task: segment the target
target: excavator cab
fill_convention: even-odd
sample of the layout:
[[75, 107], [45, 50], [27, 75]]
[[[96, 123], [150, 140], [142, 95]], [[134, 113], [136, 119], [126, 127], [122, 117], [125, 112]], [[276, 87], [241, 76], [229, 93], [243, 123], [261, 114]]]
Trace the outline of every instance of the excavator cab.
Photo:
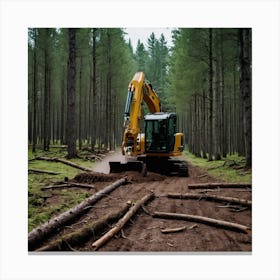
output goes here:
[[176, 115], [173, 113], [156, 113], [152, 114], [147, 114], [145, 117], [145, 154], [153, 153], [160, 154], [172, 153], [174, 149], [176, 129]]

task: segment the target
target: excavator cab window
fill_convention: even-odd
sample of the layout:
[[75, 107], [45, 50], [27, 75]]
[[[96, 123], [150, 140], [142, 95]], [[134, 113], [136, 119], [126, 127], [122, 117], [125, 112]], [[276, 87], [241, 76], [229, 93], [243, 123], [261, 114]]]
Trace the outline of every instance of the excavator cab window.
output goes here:
[[150, 120], [146, 121], [145, 132], [146, 146], [145, 144], [146, 152], [154, 152], [161, 153], [168, 152], [169, 145], [168, 144], [168, 136], [167, 138], [168, 132], [168, 124], [167, 119], [162, 119], [158, 120]]

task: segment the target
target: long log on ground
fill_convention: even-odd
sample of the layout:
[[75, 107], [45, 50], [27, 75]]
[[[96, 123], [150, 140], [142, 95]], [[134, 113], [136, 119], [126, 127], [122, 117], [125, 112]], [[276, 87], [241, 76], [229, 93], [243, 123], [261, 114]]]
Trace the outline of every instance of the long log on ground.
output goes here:
[[123, 228], [124, 226], [132, 217], [139, 209], [144, 204], [151, 199], [154, 198], [154, 193], [151, 193], [145, 196], [135, 203], [135, 205], [131, 207], [129, 211], [124, 215], [122, 219], [120, 219], [114, 227], [100, 238], [101, 239], [96, 240], [92, 245], [94, 251], [96, 251], [97, 250], [107, 242]]
[[108, 228], [108, 226], [124, 215], [128, 210], [132, 203], [128, 202], [126, 204], [116, 211], [108, 214], [93, 222], [83, 227], [79, 230], [65, 235], [36, 250], [40, 252], [43, 251], [63, 251], [68, 250], [70, 246], [76, 246], [82, 244], [86, 242], [91, 238], [95, 238], [101, 234], [104, 230]]
[[228, 197], [215, 195], [207, 194], [186, 193], [185, 194], [177, 193], [168, 193], [167, 196], [168, 198], [183, 199], [196, 199], [200, 200], [201, 199], [209, 200], [219, 202], [226, 202], [240, 205], [244, 206], [251, 207], [252, 203], [252, 201], [251, 200], [241, 199], [233, 197]]
[[93, 189], [95, 188], [94, 185], [88, 184], [77, 183], [71, 182], [69, 182], [67, 183], [55, 185], [52, 185], [40, 188], [42, 189], [40, 190], [47, 190], [51, 189], [66, 188], [77, 187], [82, 188]]
[[225, 188], [250, 188], [253, 186], [249, 183], [200, 183], [198, 184], [188, 184], [188, 188], [191, 189], [204, 189]]
[[91, 206], [106, 195], [114, 190], [118, 187], [127, 182], [127, 178], [123, 178], [119, 180], [99, 191], [83, 201], [79, 204], [65, 212], [55, 217], [49, 221], [38, 227], [32, 230], [28, 235], [28, 247], [29, 251], [34, 249], [39, 246], [41, 242], [51, 234], [56, 231], [57, 231], [62, 227], [80, 215], [85, 211]]
[[50, 171], [48, 171], [36, 169], [28, 169], [28, 173], [43, 174], [56, 175], [61, 174], [56, 172]]
[[52, 158], [40, 156], [35, 158], [37, 160], [43, 160], [48, 161], [59, 162], [72, 167], [77, 169], [85, 171], [90, 172], [93, 170], [79, 165], [70, 161], [64, 159], [58, 158], [56, 157]]
[[215, 219], [202, 216], [175, 213], [159, 212], [154, 212], [153, 216], [154, 218], [173, 219], [184, 220], [193, 222], [202, 223], [212, 226], [219, 227], [235, 231], [240, 231], [246, 233], [250, 232], [250, 228], [244, 225], [239, 224]]

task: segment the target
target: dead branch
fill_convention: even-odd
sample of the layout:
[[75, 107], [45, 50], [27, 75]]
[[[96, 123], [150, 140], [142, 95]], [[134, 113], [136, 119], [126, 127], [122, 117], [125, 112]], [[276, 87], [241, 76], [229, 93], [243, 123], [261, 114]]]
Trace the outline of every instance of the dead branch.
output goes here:
[[170, 198], [181, 199], [196, 199], [200, 200], [202, 199], [219, 202], [226, 202], [240, 205], [244, 206], [251, 207], [252, 203], [250, 200], [241, 199], [233, 197], [228, 197], [215, 195], [207, 194], [186, 193], [185, 194], [177, 193], [176, 193], [170, 193], [166, 196]]
[[119, 180], [99, 191], [83, 201], [79, 204], [65, 212], [55, 217], [49, 221], [38, 227], [32, 230], [28, 235], [28, 246], [29, 250], [34, 250], [40, 243], [45, 238], [54, 232], [57, 231], [75, 218], [82, 214], [88, 206], [92, 205], [105, 196], [106, 194], [111, 192], [118, 187], [127, 182], [127, 178], [123, 178]]
[[43, 160], [48, 161], [59, 162], [64, 164], [75, 168], [81, 170], [85, 171], [90, 172], [93, 170], [79, 165], [70, 161], [63, 159], [58, 158], [56, 157], [52, 158], [40, 156], [35, 158], [37, 160]]
[[193, 222], [202, 223], [212, 226], [219, 227], [235, 231], [240, 231], [246, 233], [248, 233], [250, 229], [249, 227], [239, 224], [215, 219], [202, 216], [183, 214], [175, 213], [159, 212], [155, 212], [153, 216], [154, 218], [173, 219], [184, 220]]
[[128, 201], [126, 204], [116, 211], [108, 214], [93, 222], [84, 226], [79, 230], [72, 233], [67, 234], [56, 240], [55, 240], [48, 244], [36, 250], [40, 252], [43, 251], [52, 251], [63, 250], [68, 247], [66, 245], [74, 246], [85, 243], [87, 241], [91, 238], [96, 238], [96, 236], [100, 235], [104, 229], [108, 227], [108, 225], [114, 222], [118, 219], [124, 215], [124, 214], [129, 208], [131, 204]]
[[210, 189], [219, 188], [250, 188], [253, 186], [249, 183], [200, 183], [198, 184], [189, 184], [188, 187], [190, 189], [202, 189], [206, 188]]
[[165, 234], [174, 233], [184, 231], [187, 227], [188, 226], [184, 226], [182, 227], [174, 228], [170, 228], [162, 229], [161, 232]]
[[148, 201], [153, 198], [154, 198], [154, 193], [151, 193], [145, 196], [135, 203], [135, 205], [131, 207], [129, 211], [125, 214], [123, 218], [119, 220], [115, 226], [109, 231], [99, 239], [95, 241], [92, 245], [93, 249], [96, 251], [108, 241], [121, 230], [124, 226], [132, 217], [138, 210], [138, 209]]
[[52, 185], [40, 188], [42, 189], [40, 190], [45, 190], [61, 188], [66, 188], [77, 187], [82, 188], [93, 189], [95, 188], [94, 185], [78, 183], [70, 182], [63, 184]]
[[61, 174], [56, 172], [51, 171], [47, 171], [36, 169], [28, 169], [28, 173], [43, 174], [56, 175]]

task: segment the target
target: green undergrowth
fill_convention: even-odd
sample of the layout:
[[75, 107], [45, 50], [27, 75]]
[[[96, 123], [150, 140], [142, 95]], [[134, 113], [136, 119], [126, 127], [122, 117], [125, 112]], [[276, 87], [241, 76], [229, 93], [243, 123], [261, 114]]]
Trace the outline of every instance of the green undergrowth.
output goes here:
[[[60, 174], [57, 175], [39, 174], [34, 174], [32, 173], [28, 174], [28, 230], [30, 231], [34, 228], [50, 219], [56, 215], [65, 211], [84, 200], [89, 194], [87, 190], [81, 189], [72, 189], [44, 190], [46, 191], [41, 190], [42, 187], [55, 184], [57, 182], [63, 181], [66, 176], [70, 179], [74, 178], [77, 174], [82, 172], [82, 171], [62, 163], [39, 160], [28, 161], [28, 168], [37, 169], [47, 171], [52, 171]], [[48, 152], [38, 150], [35, 154], [28, 150], [28, 160], [33, 159], [38, 156], [54, 157], [65, 158], [66, 154], [65, 150], [52, 149]], [[71, 161], [84, 167], [91, 168], [94, 164], [94, 162], [80, 158], [71, 159]]]
[[218, 160], [208, 161], [207, 159], [199, 158], [188, 152], [185, 152], [186, 160], [191, 164], [199, 167], [211, 176], [221, 180], [225, 182], [241, 183], [251, 183], [252, 179], [252, 173], [251, 169], [245, 168], [245, 158], [237, 155], [229, 155], [225, 158]]

